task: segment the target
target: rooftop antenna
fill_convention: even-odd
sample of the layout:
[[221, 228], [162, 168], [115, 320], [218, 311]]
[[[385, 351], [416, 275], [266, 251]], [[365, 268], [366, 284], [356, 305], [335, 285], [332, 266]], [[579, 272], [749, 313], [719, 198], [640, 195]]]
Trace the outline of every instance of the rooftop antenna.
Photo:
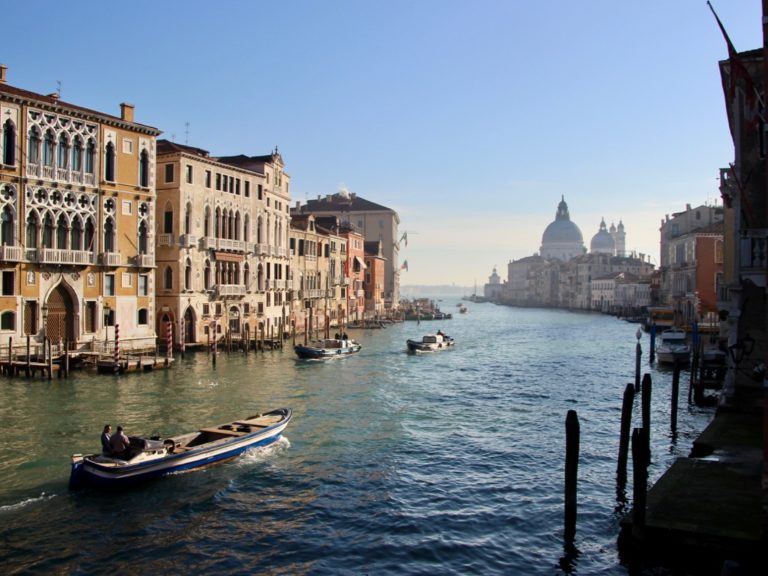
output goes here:
[[186, 122], [185, 123], [185, 145], [188, 145], [189, 128], [190, 124], [188, 121]]

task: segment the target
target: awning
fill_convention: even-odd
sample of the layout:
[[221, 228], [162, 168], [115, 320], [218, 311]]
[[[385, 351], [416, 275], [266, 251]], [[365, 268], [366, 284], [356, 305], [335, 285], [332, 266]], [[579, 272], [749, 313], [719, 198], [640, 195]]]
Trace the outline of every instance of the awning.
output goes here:
[[218, 251], [214, 251], [216, 261], [231, 262], [243, 262], [245, 258], [243, 254], [235, 254], [224, 252]]
[[362, 260], [359, 256], [355, 256], [354, 258], [355, 260], [359, 265], [362, 270], [368, 269], [367, 268], [367, 267], [363, 259]]

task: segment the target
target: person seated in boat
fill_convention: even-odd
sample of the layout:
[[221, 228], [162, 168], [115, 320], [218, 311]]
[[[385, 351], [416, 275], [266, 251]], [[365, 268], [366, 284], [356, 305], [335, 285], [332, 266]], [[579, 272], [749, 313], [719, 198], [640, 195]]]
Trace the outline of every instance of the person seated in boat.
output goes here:
[[346, 333], [343, 333], [342, 336], [342, 340], [348, 340], [348, 337]]
[[111, 454], [110, 438], [111, 434], [111, 424], [106, 424], [101, 435], [101, 440], [102, 450], [104, 454]]
[[117, 432], [111, 436], [110, 443], [111, 455], [118, 458], [128, 459], [130, 454], [130, 441], [123, 431], [122, 425], [117, 427]]
[[337, 340], [341, 339], [341, 334], [337, 332], [334, 337]]

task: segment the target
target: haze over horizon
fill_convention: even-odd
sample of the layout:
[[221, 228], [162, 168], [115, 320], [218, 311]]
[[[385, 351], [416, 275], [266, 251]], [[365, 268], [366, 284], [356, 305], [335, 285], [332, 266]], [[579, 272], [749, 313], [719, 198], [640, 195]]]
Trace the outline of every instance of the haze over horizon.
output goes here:
[[[45, 94], [60, 90], [63, 101], [118, 115], [120, 101], [136, 105], [136, 121], [163, 129], [163, 137], [211, 151], [212, 156], [267, 153], [278, 146], [292, 180], [292, 203], [336, 192], [342, 187], [397, 211], [409, 244], [401, 246], [402, 285], [483, 285], [495, 266], [504, 278], [508, 261], [536, 253], [563, 195], [587, 245], [602, 221], [625, 224], [628, 250], [649, 255], [658, 264], [659, 224], [666, 215], [702, 204], [719, 202], [718, 175], [734, 158], [717, 61], [728, 58], [725, 42], [705, 0], [623, 3], [607, 0], [535, 2], [432, 0], [373, 3], [342, 0], [264, 3], [236, 0], [218, 4], [197, 1], [158, 3], [136, 0], [129, 15], [115, 5], [87, 0], [68, 11], [48, 0], [36, 4], [38, 14], [56, 14], [56, 18], [32, 18], [29, 4], [11, 0], [2, 9], [7, 22], [34, 22], [35, 38], [53, 40], [31, 42], [30, 25], [5, 26], [2, 62], [8, 66], [8, 84]], [[738, 51], [762, 47], [761, 2], [712, 2]]]

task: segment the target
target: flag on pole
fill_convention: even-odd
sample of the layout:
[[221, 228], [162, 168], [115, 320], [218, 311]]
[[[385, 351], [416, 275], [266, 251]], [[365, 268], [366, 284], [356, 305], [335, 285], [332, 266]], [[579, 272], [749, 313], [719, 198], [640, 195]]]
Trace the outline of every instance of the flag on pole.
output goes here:
[[741, 87], [745, 96], [747, 108], [744, 112], [744, 120], [748, 122], [753, 121], [759, 116], [761, 121], [764, 108], [762, 98], [755, 85], [753, 78], [740, 58], [731, 40], [718, 16], [710, 2], [706, 2], [714, 16], [727, 45], [730, 67], [727, 80], [724, 77], [724, 83], [727, 83], [728, 95], [733, 100], [737, 86]]
[[401, 269], [408, 271], [408, 264], [407, 260], [404, 260], [402, 266], [401, 264]]
[[407, 232], [406, 230], [402, 235], [399, 242], [404, 242], [406, 247], [407, 247], [408, 243]]

